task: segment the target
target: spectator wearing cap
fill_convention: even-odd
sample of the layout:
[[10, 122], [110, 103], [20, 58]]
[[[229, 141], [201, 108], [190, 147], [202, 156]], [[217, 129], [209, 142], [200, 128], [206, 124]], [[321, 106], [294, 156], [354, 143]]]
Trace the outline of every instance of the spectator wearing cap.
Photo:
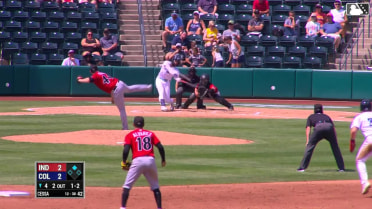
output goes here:
[[217, 19], [218, 18], [217, 9], [217, 1], [215, 0], [199, 0], [198, 3], [198, 8], [199, 14], [200, 16], [210, 14], [214, 15]]
[[202, 35], [206, 28], [204, 21], [200, 19], [200, 16], [198, 11], [194, 11], [193, 14], [193, 19], [190, 19], [188, 22], [186, 27], [187, 35], [191, 35], [195, 34], [198, 35]]
[[64, 66], [79, 66], [80, 64], [79, 60], [76, 58], [74, 56], [75, 53], [74, 50], [69, 50], [68, 53], [68, 57], [64, 59], [61, 65]]
[[163, 48], [164, 51], [166, 47], [166, 43], [168, 35], [173, 35], [181, 33], [184, 29], [184, 27], [182, 19], [178, 16], [177, 11], [173, 11], [170, 18], [169, 16], [165, 21], [165, 29], [162, 34]]
[[300, 20], [299, 19], [295, 20], [295, 12], [293, 11], [289, 11], [289, 15], [286, 19], [284, 23], [284, 35], [287, 36], [298, 36], [300, 34], [299, 31]]
[[259, 9], [259, 14], [262, 15], [266, 15], [268, 16], [270, 11], [269, 4], [268, 0], [254, 0], [253, 3], [253, 8], [252, 6], [253, 11], [257, 9], [258, 11]]
[[218, 30], [215, 26], [215, 22], [213, 21], [209, 21], [208, 27], [205, 32], [203, 38], [204, 43], [205, 41], [205, 47], [216, 46], [219, 40], [218, 34]]
[[306, 31], [306, 35], [314, 37], [318, 36], [320, 32], [320, 27], [321, 27], [319, 23], [318, 24], [316, 14], [312, 14], [310, 18], [310, 21], [305, 25]]
[[101, 54], [100, 55], [101, 50], [101, 46], [99, 40], [95, 38], [93, 38], [93, 31], [90, 29], [87, 30], [86, 38], [83, 38], [81, 42], [82, 50], [83, 48], [83, 52], [82, 54], [83, 56], [88, 53], [100, 56]]
[[342, 7], [342, 2], [339, 0], [335, 0], [334, 5], [335, 8], [330, 10], [330, 12], [333, 16], [333, 21], [339, 23], [342, 27], [343, 29], [340, 36], [345, 37], [346, 31], [347, 17], [346, 12]]
[[223, 39], [228, 36], [231, 36], [233, 40], [240, 42], [241, 39], [240, 32], [239, 30], [235, 29], [234, 25], [234, 21], [233, 20], [229, 20], [228, 23], [228, 29], [224, 30], [222, 35], [222, 39]]
[[333, 20], [333, 15], [330, 13], [328, 13], [327, 16], [327, 21], [320, 30], [320, 34], [322, 34], [322, 36], [326, 36], [334, 38], [334, 48], [336, 52], [339, 48], [341, 41], [341, 35], [342, 29], [341, 25]]
[[323, 26], [324, 23], [326, 23], [327, 17], [325, 13], [323, 12], [322, 11], [322, 5], [320, 4], [316, 4], [315, 6], [315, 10], [310, 16], [308, 20], [309, 22], [310, 20], [312, 15], [315, 14], [317, 18], [317, 22], [321, 25], [319, 26]]
[[119, 50], [118, 43], [118, 38], [114, 35], [111, 34], [108, 28], [105, 28], [103, 32], [103, 37], [100, 38], [100, 44], [102, 48], [103, 54], [102, 52], [102, 56], [107, 56], [111, 54], [115, 55], [123, 59], [124, 57], [123, 53]]
[[176, 44], [181, 44], [182, 48], [183, 51], [187, 51], [190, 47], [190, 42], [188, 38], [187, 39], [187, 35], [186, 31], [182, 31], [184, 32], [181, 32], [180, 36], [175, 36], [172, 41], [171, 46], [171, 50], [170, 50], [171, 52], [175, 50], [176, 48]]
[[181, 61], [179, 63], [178, 67], [187, 67], [187, 61], [186, 63], [187, 53], [183, 50], [182, 49], [182, 45], [181, 43], [177, 43], [174, 51], [170, 52], [168, 52], [165, 56], [165, 60], [170, 60], [177, 55], [179, 56]]
[[253, 13], [253, 17], [248, 23], [247, 30], [248, 28], [248, 35], [255, 35], [260, 36], [262, 35], [262, 31], [264, 27], [264, 23], [261, 17], [260, 13], [258, 9], [255, 9]]

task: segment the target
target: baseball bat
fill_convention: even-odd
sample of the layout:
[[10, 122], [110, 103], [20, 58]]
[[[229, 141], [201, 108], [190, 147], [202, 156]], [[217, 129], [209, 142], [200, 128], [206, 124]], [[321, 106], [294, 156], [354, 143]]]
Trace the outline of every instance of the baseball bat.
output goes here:
[[178, 75], [183, 79], [189, 82], [191, 82], [191, 79], [187, 76], [181, 73]]
[[189, 82], [182, 80], [178, 82], [180, 82], [188, 85], [191, 87], [195, 88], [196, 86], [196, 84], [193, 84]]

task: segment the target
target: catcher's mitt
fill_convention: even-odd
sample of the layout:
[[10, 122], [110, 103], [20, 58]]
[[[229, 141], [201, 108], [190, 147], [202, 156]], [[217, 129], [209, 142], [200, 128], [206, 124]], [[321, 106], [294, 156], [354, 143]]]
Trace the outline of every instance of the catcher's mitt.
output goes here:
[[208, 92], [208, 88], [204, 86], [200, 85], [197, 90], [198, 90], [198, 92], [200, 99], [202, 99], [206, 96]]
[[122, 160], [121, 163], [121, 168], [124, 170], [129, 170], [130, 166], [131, 166], [131, 162], [130, 161], [126, 161], [125, 164]]

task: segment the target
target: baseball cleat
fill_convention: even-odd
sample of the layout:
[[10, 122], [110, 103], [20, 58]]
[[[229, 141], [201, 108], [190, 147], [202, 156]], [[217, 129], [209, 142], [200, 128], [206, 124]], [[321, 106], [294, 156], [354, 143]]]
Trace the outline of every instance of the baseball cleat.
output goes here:
[[173, 103], [171, 103], [170, 106], [170, 111], [174, 111], [175, 108]]
[[233, 111], [234, 109], [233, 105], [232, 107], [231, 105], [228, 109], [229, 111]]
[[367, 184], [364, 184], [362, 191], [362, 193], [363, 195], [368, 193], [371, 186], [370, 183], [365, 183]]
[[301, 168], [297, 169], [297, 172], [304, 172], [306, 170], [304, 169], [299, 169]]
[[165, 106], [161, 106], [161, 111], [166, 112], [167, 111], [167, 107]]

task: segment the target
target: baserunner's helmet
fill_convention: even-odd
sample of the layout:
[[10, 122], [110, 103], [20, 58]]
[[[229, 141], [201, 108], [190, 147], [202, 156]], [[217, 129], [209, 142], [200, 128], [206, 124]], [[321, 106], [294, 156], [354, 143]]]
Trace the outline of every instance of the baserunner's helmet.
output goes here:
[[363, 99], [360, 104], [360, 109], [362, 112], [367, 111], [371, 111], [371, 101], [368, 99]]

